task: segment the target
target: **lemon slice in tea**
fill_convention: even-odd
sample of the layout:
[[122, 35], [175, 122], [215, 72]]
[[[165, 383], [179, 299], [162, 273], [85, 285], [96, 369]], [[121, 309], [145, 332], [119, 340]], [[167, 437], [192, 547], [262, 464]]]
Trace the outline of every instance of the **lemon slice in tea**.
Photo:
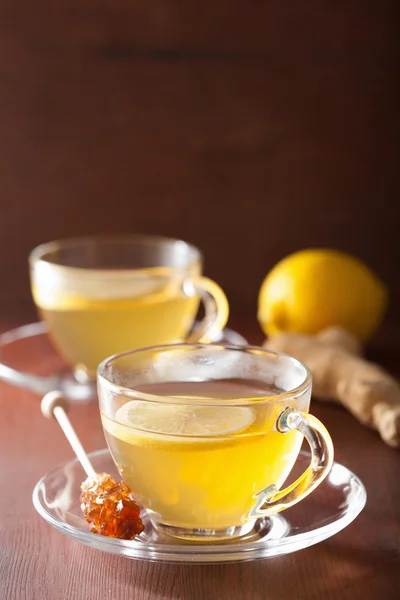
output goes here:
[[231, 434], [245, 429], [251, 425], [255, 419], [255, 414], [253, 410], [247, 407], [215, 406], [193, 406], [174, 404], [153, 403], [133, 400], [126, 403], [116, 412], [115, 420], [120, 424], [153, 433], [158, 433], [177, 436], [193, 436], [198, 437]]

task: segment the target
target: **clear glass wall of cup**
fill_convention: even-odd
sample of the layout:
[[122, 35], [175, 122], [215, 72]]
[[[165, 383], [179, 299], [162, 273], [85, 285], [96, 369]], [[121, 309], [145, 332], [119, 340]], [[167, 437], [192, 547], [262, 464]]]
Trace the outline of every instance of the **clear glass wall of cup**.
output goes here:
[[[228, 317], [228, 304], [224, 293], [216, 283], [202, 275], [202, 255], [197, 248], [183, 241], [153, 236], [132, 235], [128, 236], [77, 238], [51, 242], [39, 246], [32, 251], [29, 258], [33, 298], [40, 314], [49, 327], [50, 336], [57, 349], [72, 367], [79, 381], [94, 379], [98, 363], [112, 354], [146, 346], [187, 341], [208, 341], [209, 334], [223, 329]], [[204, 304], [205, 316], [199, 327], [191, 333], [201, 298]]]
[[[329, 473], [333, 459], [333, 448], [329, 434], [321, 422], [308, 413], [311, 393], [311, 375], [307, 368], [296, 359], [260, 348], [218, 345], [183, 344], [143, 349], [115, 356], [102, 362], [98, 370], [98, 386], [102, 424], [109, 448], [120, 473], [148, 514], [154, 527], [177, 538], [200, 541], [216, 541], [249, 534], [258, 519], [289, 508], [313, 491]], [[295, 464], [304, 437], [312, 448], [309, 468], [293, 483], [285, 488], [284, 483]]]

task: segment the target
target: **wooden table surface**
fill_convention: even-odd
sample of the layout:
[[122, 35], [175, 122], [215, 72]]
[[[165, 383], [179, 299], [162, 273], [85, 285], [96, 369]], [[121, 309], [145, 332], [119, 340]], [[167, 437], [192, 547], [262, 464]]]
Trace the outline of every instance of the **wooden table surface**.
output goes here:
[[[345, 530], [320, 544], [290, 555], [250, 563], [206, 566], [163, 564], [129, 560], [84, 547], [60, 534], [41, 519], [32, 506], [31, 495], [35, 483], [45, 473], [59, 463], [71, 458], [71, 450], [55, 422], [46, 421], [41, 415], [38, 396], [0, 382], [1, 427], [0, 447], [0, 600], [77, 599], [94, 600], [185, 600], [244, 599], [248, 600], [347, 599], [400, 599], [400, 453], [385, 446], [375, 433], [358, 424], [351, 416], [339, 407], [314, 401], [311, 411], [326, 424], [334, 440], [336, 459], [358, 474], [366, 486], [368, 495], [367, 506], [358, 518]], [[71, 418], [88, 451], [105, 447], [96, 402], [72, 407]], [[241, 327], [241, 331], [253, 343], [261, 342], [261, 336], [255, 327]], [[395, 358], [392, 350], [382, 347], [374, 357], [393, 364]]]

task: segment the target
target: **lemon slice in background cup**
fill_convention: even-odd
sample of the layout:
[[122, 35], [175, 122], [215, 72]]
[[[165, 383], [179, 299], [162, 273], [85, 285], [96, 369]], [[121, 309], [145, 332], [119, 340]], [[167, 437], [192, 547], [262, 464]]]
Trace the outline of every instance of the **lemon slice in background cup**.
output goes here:
[[342, 326], [357, 337], [361, 341], [365, 341], [376, 331], [380, 324], [387, 305], [388, 294], [385, 286], [373, 272], [361, 261], [343, 252], [327, 249], [311, 249], [297, 252], [280, 261], [265, 278], [260, 289], [258, 303], [258, 319], [264, 332], [268, 335], [284, 332], [294, 332], [308, 334], [314, 334], [328, 326]]

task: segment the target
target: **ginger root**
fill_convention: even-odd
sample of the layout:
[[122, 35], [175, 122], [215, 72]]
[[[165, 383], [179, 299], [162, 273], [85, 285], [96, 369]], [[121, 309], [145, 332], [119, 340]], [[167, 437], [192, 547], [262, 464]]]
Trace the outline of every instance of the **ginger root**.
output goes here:
[[379, 366], [362, 358], [362, 349], [353, 335], [338, 327], [331, 327], [314, 336], [288, 333], [281, 333], [270, 337], [263, 345], [268, 349], [287, 353], [299, 359], [309, 367], [313, 376], [313, 393], [321, 399], [339, 402], [354, 415], [360, 422], [377, 430], [384, 441], [392, 447], [400, 447], [400, 387], [395, 379]]

